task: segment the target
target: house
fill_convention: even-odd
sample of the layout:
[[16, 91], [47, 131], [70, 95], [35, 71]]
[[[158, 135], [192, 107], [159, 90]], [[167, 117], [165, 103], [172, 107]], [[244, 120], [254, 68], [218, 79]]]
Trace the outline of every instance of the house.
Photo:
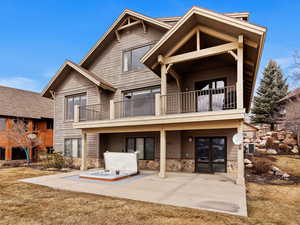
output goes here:
[[192, 7], [185, 15], [177, 17], [154, 18], [129, 10], [124, 11], [78, 64], [68, 60], [63, 64], [42, 92], [43, 97], [53, 98], [55, 103], [54, 124], [54, 144], [55, 150], [64, 152], [65, 156], [76, 158], [80, 161], [82, 171], [91, 166], [102, 166], [104, 151], [123, 152], [139, 151], [139, 168], [159, 170], [159, 176], [166, 177], [166, 171], [179, 171], [201, 173], [221, 172], [236, 179], [237, 183], [243, 183], [243, 156], [242, 145], [235, 145], [231, 139], [237, 133], [242, 134], [244, 116], [249, 110], [265, 38], [266, 28], [248, 22], [249, 13], [238, 13], [222, 14], [198, 7]]
[[33, 160], [37, 157], [36, 151], [40, 149], [46, 149], [51, 152], [53, 145], [53, 100], [42, 97], [39, 93], [1, 86], [0, 87], [0, 105], [1, 103], [0, 112], [0, 163], [3, 160], [26, 160], [26, 152], [13, 140], [8, 135], [16, 121], [23, 121], [26, 126], [27, 124], [28, 134], [36, 134], [40, 144], [34, 148], [29, 150], [30, 159]]
[[288, 92], [288, 94], [283, 98], [279, 101], [278, 108], [279, 114], [278, 119], [279, 123], [276, 128], [280, 129], [286, 127], [292, 127], [299, 126], [300, 124], [300, 118], [299, 114], [300, 106], [300, 88], [296, 88]]

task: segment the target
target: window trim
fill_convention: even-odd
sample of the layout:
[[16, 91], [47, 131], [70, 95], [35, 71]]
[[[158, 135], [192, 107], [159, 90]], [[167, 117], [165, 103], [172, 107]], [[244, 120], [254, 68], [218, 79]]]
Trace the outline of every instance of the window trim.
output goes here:
[[[63, 111], [64, 115], [64, 121], [67, 122], [73, 122], [74, 120], [74, 118], [72, 119], [67, 119], [68, 107], [67, 109], [68, 101], [67, 102], [68, 98], [73, 97], [74, 100], [74, 97], [79, 96], [85, 96], [86, 98], [86, 106], [88, 103], [88, 99], [87, 92], [82, 92], [80, 93], [65, 95], [64, 98], [64, 110], [63, 108], [64, 112]], [[74, 117], [74, 115], [72, 116]]]

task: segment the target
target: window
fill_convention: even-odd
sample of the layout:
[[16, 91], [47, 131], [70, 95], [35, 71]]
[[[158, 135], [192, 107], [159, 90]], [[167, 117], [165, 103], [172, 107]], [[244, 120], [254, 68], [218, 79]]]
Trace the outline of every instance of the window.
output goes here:
[[160, 93], [160, 88], [158, 87], [153, 87], [147, 89], [137, 90], [126, 92], [124, 94], [124, 105], [125, 115], [126, 117], [133, 116], [154, 115], [155, 113], [155, 95], [156, 93]]
[[68, 157], [79, 158], [81, 157], [81, 150], [82, 152], [81, 145], [81, 138], [67, 138], [69, 139], [65, 139], [65, 141], [64, 146], [65, 144], [64, 151], [64, 156]]
[[129, 137], [128, 139], [127, 137], [126, 147], [126, 151], [129, 152], [133, 152], [137, 151], [139, 156], [139, 159], [142, 160], [154, 160], [155, 156], [155, 141], [153, 137]]
[[153, 45], [154, 44], [150, 44], [145, 46], [129, 50], [123, 52], [123, 72], [125, 72], [140, 69], [145, 67], [140, 61], [140, 60], [145, 54]]
[[0, 147], [0, 160], [5, 160], [5, 148], [4, 147]]
[[223, 109], [225, 97], [225, 85], [226, 81], [225, 78], [220, 78], [222, 79], [211, 80], [196, 82], [195, 87], [196, 90], [200, 90], [200, 91], [197, 97], [197, 111], [200, 112], [212, 111], [221, 110]]
[[6, 119], [2, 118], [0, 118], [0, 131], [4, 130], [6, 127]]
[[[85, 106], [86, 104], [86, 94], [81, 94], [83, 95], [79, 95], [67, 96], [66, 99], [66, 111], [65, 109], [66, 115], [66, 120], [74, 120], [74, 106], [76, 105]], [[85, 115], [80, 115], [83, 116]]]
[[52, 120], [48, 120], [46, 121], [47, 129], [53, 129], [53, 121]]

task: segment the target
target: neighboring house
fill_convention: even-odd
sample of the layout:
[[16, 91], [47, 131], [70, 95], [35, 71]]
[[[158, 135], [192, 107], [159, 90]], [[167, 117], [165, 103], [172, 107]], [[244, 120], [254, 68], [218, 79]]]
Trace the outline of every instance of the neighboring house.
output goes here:
[[102, 166], [104, 151], [126, 152], [139, 151], [139, 168], [160, 170], [160, 177], [165, 177], [165, 171], [180, 171], [201, 173], [222, 172], [236, 178], [238, 183], [243, 183], [243, 153], [241, 145], [234, 145], [232, 139], [234, 134], [243, 132], [244, 113], [249, 109], [265, 38], [266, 28], [248, 22], [248, 13], [239, 13], [223, 14], [193, 6], [183, 17], [153, 18], [126, 9], [96, 44], [78, 64], [66, 61], [45, 88], [42, 95], [55, 100], [54, 125], [54, 142], [55, 150], [64, 152], [65, 156], [81, 158], [81, 167], [84, 171], [89, 166]]
[[24, 150], [9, 138], [9, 133], [11, 128], [14, 123], [20, 120], [27, 124], [28, 134], [36, 134], [40, 144], [33, 149], [29, 149], [30, 157], [33, 161], [37, 155], [36, 151], [40, 149], [46, 149], [51, 152], [53, 145], [53, 100], [42, 97], [39, 93], [12, 88], [0, 86], [0, 105], [1, 103], [0, 112], [0, 160], [22, 160], [26, 159], [26, 154]]
[[288, 92], [287, 96], [286, 96], [279, 101], [279, 110], [280, 116], [278, 119], [281, 125], [286, 125], [286, 123], [292, 123], [292, 124], [296, 122], [299, 126], [300, 124], [300, 116], [299, 112], [300, 108], [300, 87]]

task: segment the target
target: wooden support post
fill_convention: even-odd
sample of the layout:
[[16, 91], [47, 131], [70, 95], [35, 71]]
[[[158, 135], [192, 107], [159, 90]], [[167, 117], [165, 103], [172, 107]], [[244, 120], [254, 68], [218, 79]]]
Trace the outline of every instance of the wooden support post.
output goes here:
[[162, 64], [161, 67], [161, 93], [162, 95], [166, 95], [167, 93], [167, 69], [165, 64]]
[[114, 120], [115, 118], [115, 107], [114, 100], [110, 100], [110, 120]]
[[7, 146], [5, 152], [5, 160], [12, 160], [12, 147], [11, 146]]
[[165, 64], [161, 64], [161, 93], [163, 100], [162, 98], [161, 104], [161, 108], [162, 114], [165, 114], [166, 113], [167, 101], [166, 103], [167, 97], [166, 98], [167, 92], [167, 69]]
[[243, 37], [241, 34], [238, 38], [238, 42], [237, 57], [238, 57], [237, 64], [237, 85], [236, 89], [237, 93], [237, 109], [243, 109], [243, 96], [244, 98], [243, 89]]
[[[238, 146], [237, 161], [237, 175], [236, 184], [240, 184], [241, 185], [245, 184], [244, 173], [244, 154], [243, 143], [242, 143]], [[243, 135], [243, 122], [241, 122], [241, 123], [237, 130], [240, 135]]]
[[161, 130], [160, 133], [160, 170], [159, 175], [161, 178], [165, 178], [166, 176], [166, 132], [165, 130]]
[[87, 170], [87, 153], [88, 149], [87, 144], [87, 135], [86, 133], [82, 133], [82, 153], [81, 166], [81, 170], [83, 171]]
[[161, 95], [159, 94], [155, 94], [155, 114], [156, 116], [160, 116], [161, 114]]

